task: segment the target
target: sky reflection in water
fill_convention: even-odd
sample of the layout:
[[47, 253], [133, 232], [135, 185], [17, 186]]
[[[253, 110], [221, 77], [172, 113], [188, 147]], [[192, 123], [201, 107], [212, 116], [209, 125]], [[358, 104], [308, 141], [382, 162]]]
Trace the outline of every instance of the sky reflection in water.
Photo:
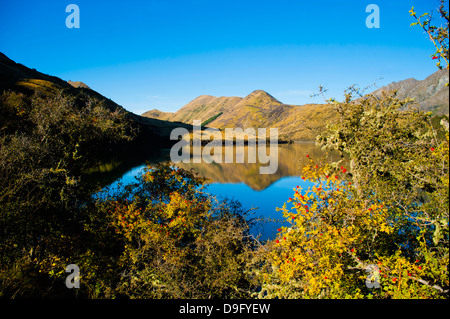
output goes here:
[[[323, 154], [313, 143], [302, 143], [304, 144], [280, 145], [278, 149], [279, 160], [277, 173], [269, 175], [259, 175], [259, 164], [244, 163], [240, 164], [220, 164], [214, 163], [210, 164], [204, 163], [197, 164], [191, 163], [177, 165], [182, 168], [195, 170], [199, 176], [210, 178], [212, 183], [208, 185], [206, 191], [220, 199], [228, 198], [239, 201], [245, 210], [258, 208], [249, 213], [249, 217], [270, 220], [262, 223], [257, 223], [250, 231], [255, 236], [260, 235], [260, 240], [273, 239], [278, 229], [282, 224], [288, 225], [281, 212], [275, 208], [281, 208], [294, 193], [294, 189], [297, 185], [304, 189], [306, 189], [313, 184], [301, 179], [301, 168], [308, 164], [311, 158], [318, 162]], [[136, 181], [135, 177], [143, 171], [145, 163], [131, 168], [111, 185], [112, 189], [119, 183], [126, 185]], [[292, 203], [287, 203], [288, 210], [292, 207]], [[310, 157], [306, 157], [307, 153]]]

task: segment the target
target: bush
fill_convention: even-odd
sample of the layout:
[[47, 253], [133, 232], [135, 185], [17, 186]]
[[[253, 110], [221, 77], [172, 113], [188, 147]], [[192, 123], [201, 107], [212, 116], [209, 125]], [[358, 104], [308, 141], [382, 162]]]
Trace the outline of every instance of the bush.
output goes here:
[[[53, 275], [63, 273], [68, 260], [82, 247], [82, 229], [80, 221], [86, 218], [83, 207], [89, 200], [91, 190], [80, 182], [81, 171], [93, 163], [97, 155], [122, 141], [132, 139], [126, 132], [127, 122], [121, 112], [110, 112], [98, 101], [83, 95], [71, 96], [62, 93], [50, 97], [37, 92], [31, 96], [13, 92], [3, 92], [0, 98], [0, 112], [1, 116], [0, 131], [0, 247], [1, 252], [0, 267], [1, 292], [5, 296], [49, 296], [53, 294], [61, 294], [53, 289], [55, 284]], [[13, 282], [12, 278], [22, 278]]]
[[202, 191], [204, 180], [185, 170], [165, 165], [161, 165], [153, 169], [148, 167], [138, 181], [114, 197], [99, 202], [108, 217], [108, 227], [122, 239], [123, 251], [118, 260], [119, 277], [117, 287], [114, 292], [119, 295], [134, 298], [244, 298], [249, 296], [250, 280], [244, 272], [247, 258], [251, 252], [252, 241], [249, 235], [249, 228], [244, 213], [237, 203], [229, 202], [219, 202]]

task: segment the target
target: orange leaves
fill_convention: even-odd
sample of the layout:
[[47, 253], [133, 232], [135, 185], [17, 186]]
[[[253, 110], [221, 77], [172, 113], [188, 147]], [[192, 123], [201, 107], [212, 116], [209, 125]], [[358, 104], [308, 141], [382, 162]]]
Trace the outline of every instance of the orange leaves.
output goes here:
[[171, 188], [171, 192], [167, 194], [167, 201], [150, 202], [141, 198], [134, 198], [129, 201], [125, 200], [119, 201], [111, 201], [109, 212], [111, 215], [116, 233], [120, 233], [125, 236], [128, 240], [140, 238], [139, 241], [148, 240], [160, 241], [162, 246], [172, 245], [176, 242], [182, 242], [186, 237], [195, 236], [200, 232], [199, 227], [208, 216], [211, 206], [210, 200], [206, 200], [204, 196], [190, 196], [190, 192], [182, 192], [184, 178], [182, 175], [183, 171], [173, 170], [154, 170], [148, 169], [141, 178], [143, 183], [150, 183], [151, 188], [154, 184], [163, 181], [161, 174], [166, 174], [173, 177], [175, 181], [180, 182], [175, 189]]
[[152, 173], [152, 171], [148, 171], [144, 173], [143, 176], [144, 181], [148, 183], [154, 181], [154, 177]]

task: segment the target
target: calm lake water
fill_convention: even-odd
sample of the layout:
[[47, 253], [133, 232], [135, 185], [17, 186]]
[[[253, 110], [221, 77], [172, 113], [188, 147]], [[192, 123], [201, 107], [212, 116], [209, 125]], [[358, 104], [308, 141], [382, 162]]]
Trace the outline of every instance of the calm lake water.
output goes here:
[[[260, 218], [267, 221], [256, 224], [251, 231], [254, 236], [260, 235], [260, 240], [266, 240], [274, 237], [279, 227], [285, 223], [281, 212], [275, 209], [281, 207], [292, 196], [297, 185], [305, 189], [312, 185], [312, 184], [301, 179], [301, 170], [309, 161], [307, 154], [317, 162], [326, 155], [313, 143], [299, 143], [297, 144], [282, 144], [277, 146], [276, 152], [272, 151], [267, 146], [267, 153], [270, 157], [270, 161], [275, 161], [276, 154], [278, 158], [277, 171], [273, 174], [260, 174], [260, 167], [269, 165], [267, 157], [261, 164], [258, 157], [256, 163], [249, 163], [249, 155], [253, 150], [247, 146], [243, 147], [229, 146], [221, 149], [223, 155], [227, 152], [233, 155], [236, 162], [236, 154], [244, 154], [244, 162], [238, 163], [219, 163], [215, 162], [209, 163], [180, 163], [175, 165], [185, 169], [191, 169], [200, 176], [210, 179], [212, 183], [207, 186], [206, 191], [220, 199], [227, 198], [239, 201], [245, 209], [253, 209], [248, 216], [252, 218]], [[136, 177], [142, 172], [147, 163], [154, 164], [164, 162], [170, 162], [170, 149], [162, 149], [145, 159], [127, 162], [116, 161], [106, 164], [102, 164], [91, 172], [93, 176], [104, 178], [104, 185], [109, 185], [112, 189], [120, 183], [124, 185], [134, 182]], [[291, 208], [289, 202], [286, 207]]]

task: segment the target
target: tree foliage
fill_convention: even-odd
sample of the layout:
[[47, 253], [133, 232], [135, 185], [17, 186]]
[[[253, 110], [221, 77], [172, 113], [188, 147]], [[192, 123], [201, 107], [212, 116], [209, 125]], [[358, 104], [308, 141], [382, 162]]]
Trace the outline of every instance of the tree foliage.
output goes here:
[[[331, 163], [308, 156], [310, 163], [303, 168], [303, 178], [315, 183], [308, 189], [294, 188], [294, 194], [281, 209], [289, 225], [280, 228], [276, 238], [261, 245], [249, 234], [249, 222], [245, 212], [237, 202], [216, 200], [204, 190], [207, 181], [186, 170], [169, 165], [148, 166], [135, 183], [114, 191], [97, 194], [81, 178], [82, 172], [94, 164], [97, 156], [133, 138], [129, 124], [122, 112], [109, 110], [99, 101], [83, 94], [77, 95], [36, 93], [32, 96], [14, 92], [2, 92], [0, 103], [0, 298], [74, 296], [95, 298], [448, 298], [449, 280], [449, 133], [448, 118], [440, 121], [417, 109], [411, 100], [399, 100], [392, 91], [380, 97], [359, 94], [358, 88], [352, 87], [346, 93], [344, 102], [331, 101], [338, 117], [317, 140], [324, 149], [341, 152], [342, 160]], [[435, 46], [438, 68], [448, 67], [448, 12], [442, 0], [439, 11], [446, 24], [436, 27], [428, 13], [418, 17], [413, 8], [410, 13], [427, 33]], [[65, 288], [65, 266], [76, 263], [81, 271], [81, 289], [72, 290]]]
[[[264, 283], [258, 297], [270, 298], [448, 298], [449, 286], [449, 118], [442, 118], [438, 125], [429, 113], [419, 111], [412, 100], [398, 100], [394, 92], [385, 92], [381, 98], [371, 95], [363, 96], [357, 88], [350, 87], [343, 102], [330, 100], [338, 114], [338, 120], [316, 139], [324, 149], [339, 151], [343, 157], [341, 161], [325, 164], [312, 162], [304, 168], [304, 178], [311, 180], [315, 185], [307, 190], [297, 188], [294, 195], [281, 210], [290, 223], [289, 227], [280, 228], [277, 238], [265, 246], [259, 260], [264, 266], [257, 274]], [[437, 26], [431, 15], [426, 13], [418, 17], [413, 7], [409, 13], [418, 21], [411, 25], [421, 25], [437, 49], [432, 59], [437, 59], [437, 68], [448, 68], [448, 13], [445, 1], [441, 0], [439, 13], [444, 25]]]
[[1, 253], [0, 266], [1, 294], [7, 296], [28, 296], [54, 294], [52, 288], [54, 281], [50, 275], [55, 272], [54, 266], [76, 251], [81, 237], [80, 220], [83, 220], [83, 203], [89, 199], [91, 190], [80, 180], [81, 171], [93, 164], [97, 155], [122, 141], [126, 141], [132, 138], [127, 131], [127, 121], [120, 112], [112, 112], [104, 108], [100, 102], [85, 95], [72, 96], [62, 93], [50, 96], [37, 92], [31, 96], [15, 92], [3, 92], [0, 98], [0, 228], [0, 249]]
[[192, 172], [166, 165], [160, 165], [155, 168], [148, 167], [135, 184], [127, 186], [125, 191], [104, 202], [110, 226], [121, 239], [123, 247], [123, 251], [118, 260], [118, 267], [121, 271], [115, 293], [134, 298], [238, 298], [248, 297], [250, 282], [243, 271], [246, 263], [245, 258], [250, 251], [252, 241], [248, 233], [249, 227], [244, 213], [237, 203], [229, 202], [219, 202], [201, 190], [205, 180], [195, 176]]
[[[442, 121], [442, 127], [434, 128], [429, 115], [419, 111], [411, 105], [409, 100], [399, 101], [392, 92], [380, 98], [370, 95], [354, 100], [348, 91], [345, 102], [335, 102], [335, 107], [340, 117], [337, 123], [328, 127], [328, 131], [317, 139], [325, 148], [340, 151], [345, 157], [340, 161], [325, 165], [313, 162], [304, 168], [304, 177], [314, 182], [314, 186], [307, 190], [296, 189], [294, 196], [288, 202], [294, 206], [282, 208], [284, 214], [291, 223], [290, 227], [279, 229], [279, 233], [268, 256], [268, 265], [262, 276], [266, 282], [260, 296], [290, 298], [437, 298], [448, 296], [448, 220], [449, 203], [448, 199], [449, 171], [448, 145], [449, 141], [448, 122]], [[380, 288], [374, 288], [374, 277]]]

